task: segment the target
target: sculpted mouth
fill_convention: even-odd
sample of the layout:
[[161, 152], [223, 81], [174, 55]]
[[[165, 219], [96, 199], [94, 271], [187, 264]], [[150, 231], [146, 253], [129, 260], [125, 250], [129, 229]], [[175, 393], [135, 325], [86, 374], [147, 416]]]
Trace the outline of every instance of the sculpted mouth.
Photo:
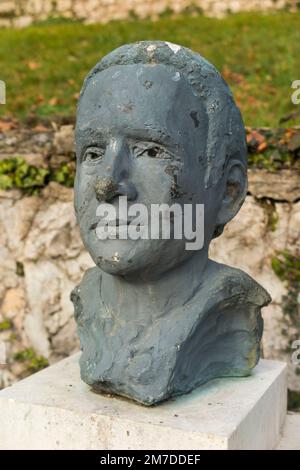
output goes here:
[[[107, 225], [113, 227], [118, 227], [127, 226], [131, 224], [134, 219], [123, 220], [118, 218], [114, 220], [107, 221]], [[95, 222], [90, 225], [89, 230], [95, 230], [97, 227], [99, 223], [99, 221], [97, 222]], [[139, 223], [135, 225], [143, 226]]]

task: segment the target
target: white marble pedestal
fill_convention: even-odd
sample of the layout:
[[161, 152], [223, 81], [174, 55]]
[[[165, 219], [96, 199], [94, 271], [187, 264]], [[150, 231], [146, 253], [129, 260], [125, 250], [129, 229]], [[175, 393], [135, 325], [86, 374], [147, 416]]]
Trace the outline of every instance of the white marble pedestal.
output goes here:
[[221, 379], [212, 381], [189, 394], [150, 408], [139, 405], [125, 399], [103, 395], [95, 394], [79, 378], [78, 353], [0, 392], [0, 449], [120, 449], [177, 450], [186, 449], [193, 450], [216, 449], [272, 449], [277, 446], [286, 415], [286, 364], [276, 361], [262, 360], [254, 370], [252, 376], [247, 378]]

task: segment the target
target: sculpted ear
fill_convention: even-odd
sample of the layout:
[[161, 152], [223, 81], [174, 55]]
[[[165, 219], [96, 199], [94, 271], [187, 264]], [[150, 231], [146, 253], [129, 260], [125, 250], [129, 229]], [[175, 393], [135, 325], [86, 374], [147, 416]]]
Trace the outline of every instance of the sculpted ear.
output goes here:
[[227, 166], [224, 176], [224, 194], [221, 202], [221, 206], [217, 218], [217, 226], [223, 226], [227, 223], [237, 214], [245, 199], [247, 191], [247, 175], [245, 166], [238, 160], [231, 160]]

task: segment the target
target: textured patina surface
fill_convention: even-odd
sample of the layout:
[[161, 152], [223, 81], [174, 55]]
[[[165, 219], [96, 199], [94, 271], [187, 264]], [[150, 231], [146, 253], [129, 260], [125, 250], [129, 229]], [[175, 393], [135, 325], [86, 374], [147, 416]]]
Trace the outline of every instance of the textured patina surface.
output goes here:
[[[87, 271], [81, 283], [72, 293], [82, 350], [80, 362], [82, 379], [96, 390], [116, 393], [149, 405], [186, 392], [215, 377], [248, 375], [258, 361], [262, 329], [261, 308], [271, 302], [268, 293], [244, 272], [208, 260], [209, 241], [221, 234], [225, 225], [235, 216], [244, 201], [247, 189], [247, 157], [244, 128], [241, 116], [228, 87], [215, 68], [197, 53], [172, 43], [145, 41], [120, 47], [102, 59], [86, 77], [79, 99], [76, 129], [77, 167], [75, 185], [75, 209], [83, 241], [97, 267]], [[140, 202], [148, 208], [153, 204], [205, 204], [204, 247], [197, 251], [187, 251], [185, 239], [133, 240], [99, 240], [96, 234], [98, 204], [109, 203], [117, 208], [119, 196], [127, 196], [129, 203]]]

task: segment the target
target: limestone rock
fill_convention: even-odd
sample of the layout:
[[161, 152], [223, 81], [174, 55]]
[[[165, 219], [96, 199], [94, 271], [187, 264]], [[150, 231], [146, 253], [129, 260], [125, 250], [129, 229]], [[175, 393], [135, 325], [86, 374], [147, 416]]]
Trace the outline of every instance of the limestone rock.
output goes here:
[[282, 170], [279, 172], [270, 172], [266, 170], [250, 170], [248, 174], [249, 184], [249, 190], [252, 195], [258, 198], [264, 197], [279, 201], [296, 202], [300, 197], [300, 173], [292, 170]]

